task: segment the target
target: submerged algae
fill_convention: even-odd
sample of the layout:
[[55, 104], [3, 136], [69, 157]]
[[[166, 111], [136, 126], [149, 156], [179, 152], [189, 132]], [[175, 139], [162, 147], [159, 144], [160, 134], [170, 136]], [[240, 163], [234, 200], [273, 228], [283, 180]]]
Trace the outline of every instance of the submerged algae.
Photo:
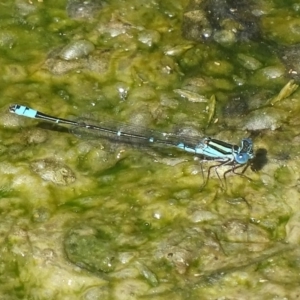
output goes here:
[[[3, 104], [1, 115], [1, 193], [0, 210], [2, 215], [0, 296], [12, 299], [36, 298], [43, 299], [141, 299], [195, 299], [255, 297], [265, 298], [295, 297], [299, 280], [298, 252], [299, 234], [298, 218], [299, 190], [299, 91], [288, 97], [276, 97], [289, 76], [296, 77], [297, 65], [286, 61], [295, 57], [296, 46], [282, 58], [278, 53], [282, 53], [282, 46], [266, 42], [273, 32], [282, 40], [284, 27], [273, 28], [271, 20], [280, 19], [282, 12], [274, 1], [265, 1], [252, 6], [253, 21], [260, 20], [248, 34], [244, 19], [240, 19], [236, 11], [229, 13], [230, 1], [213, 1], [211, 5], [221, 2], [220, 11], [210, 5], [213, 15], [225, 11], [222, 33], [214, 35], [215, 43], [201, 44], [185, 40], [181, 34], [181, 24], [187, 1], [174, 1], [143, 3], [135, 0], [124, 3], [117, 1], [104, 2], [56, 1], [51, 3], [21, 0], [0, 5], [1, 25], [0, 47], [3, 81], [0, 85]], [[156, 127], [164, 131], [172, 130], [202, 137], [203, 133], [234, 143], [249, 135], [245, 130], [252, 130], [255, 150], [268, 150], [268, 161], [257, 174], [248, 169], [245, 174], [252, 179], [232, 175], [227, 178], [228, 191], [221, 191], [218, 177], [214, 173], [207, 187], [201, 192], [201, 165], [189, 156], [167, 149], [160, 153], [147, 149], [132, 149], [128, 146], [104, 141], [81, 141], [58, 126], [18, 118], [6, 112], [9, 103], [20, 102], [68, 119], [85, 113], [132, 123], [136, 126]], [[68, 170], [59, 178], [67, 185], [58, 185], [33, 172], [30, 166], [39, 161], [54, 171]], [[80, 51], [68, 61], [60, 50], [68, 50], [81, 41], [88, 51]], [[297, 40], [296, 30], [286, 33], [285, 41]], [[295, 7], [287, 4], [283, 14], [294, 16]], [[232, 28], [238, 29], [236, 37], [225, 33]], [[287, 290], [283, 275], [289, 273]], [[227, 21], [232, 14], [239, 23]], [[252, 41], [239, 42], [242, 35]], [[257, 39], [257, 31], [264, 41]], [[262, 127], [270, 118], [272, 122]], [[244, 97], [245, 90], [250, 96]]]

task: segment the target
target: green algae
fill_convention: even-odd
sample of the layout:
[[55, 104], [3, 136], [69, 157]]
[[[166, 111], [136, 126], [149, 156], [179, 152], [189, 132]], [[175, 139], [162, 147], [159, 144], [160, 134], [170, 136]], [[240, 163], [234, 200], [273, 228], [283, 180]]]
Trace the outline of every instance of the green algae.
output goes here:
[[[288, 4], [283, 8], [275, 2], [265, 1], [254, 8], [265, 12], [261, 18], [261, 40], [217, 44], [223, 36], [217, 35], [217, 43], [201, 44], [182, 38], [182, 16], [187, 6], [186, 0], [144, 3], [133, 0], [129, 2], [112, 1], [100, 6], [87, 18], [69, 18], [64, 1], [24, 1], [9, 1], [0, 5], [1, 102], [0, 195], [1, 230], [0, 289], [1, 299], [196, 299], [255, 297], [269, 299], [296, 296], [299, 279], [299, 222], [297, 216], [299, 204], [299, 93], [279, 55], [280, 51], [273, 42], [288, 44], [299, 42], [294, 5]], [[199, 191], [210, 162], [201, 163], [192, 156], [173, 149], [136, 148], [103, 140], [80, 139], [80, 133], [73, 135], [59, 126], [22, 118], [9, 114], [6, 108], [13, 103], [25, 104], [47, 113], [66, 118], [100, 119], [105, 118], [161, 130], [200, 136], [209, 135], [236, 144], [243, 138], [252, 135], [255, 153], [264, 153], [262, 157], [257, 156], [245, 173], [247, 177], [227, 176], [227, 191], [222, 190], [217, 176], [213, 171], [208, 186]], [[83, 40], [90, 50], [66, 60], [62, 51]], [[44, 174], [32, 167], [45, 162], [52, 173], [50, 182]], [[288, 26], [274, 27], [273, 23], [290, 16]], [[221, 174], [229, 168], [223, 167], [217, 171]], [[71, 180], [62, 181], [69, 173]], [[57, 170], [62, 176], [55, 176]]]

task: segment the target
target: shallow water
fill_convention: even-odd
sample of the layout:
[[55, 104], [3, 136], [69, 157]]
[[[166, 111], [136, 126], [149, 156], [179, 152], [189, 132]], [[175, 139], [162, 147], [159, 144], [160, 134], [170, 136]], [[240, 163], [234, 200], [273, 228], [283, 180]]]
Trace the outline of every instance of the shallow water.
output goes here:
[[[222, 30], [216, 30], [210, 39], [193, 41], [194, 35], [186, 35], [185, 18], [196, 15], [195, 3], [184, 1], [152, 1], [146, 4], [139, 1], [69, 1], [33, 1], [17, 0], [0, 4], [1, 101], [0, 190], [1, 231], [0, 286], [1, 299], [226, 299], [295, 299], [299, 291], [299, 251], [297, 247], [300, 241], [299, 190], [299, 130], [300, 90], [279, 93], [293, 77], [297, 84], [299, 66], [296, 62], [300, 54], [299, 3], [291, 1], [284, 5], [273, 1], [264, 1], [247, 8], [257, 15], [259, 33], [241, 31], [242, 35], [227, 34], [245, 24], [237, 18], [231, 23], [225, 17]], [[236, 145], [245, 137], [253, 138], [256, 157], [245, 173], [246, 177], [230, 174], [225, 191], [214, 171], [205, 189], [200, 189], [203, 182], [202, 169], [206, 171], [212, 162], [200, 163], [200, 158], [171, 148], [134, 147], [101, 139], [90, 139], [71, 134], [67, 128], [10, 114], [7, 107], [14, 103], [24, 104], [48, 114], [70, 119], [87, 118], [100, 120], [104, 118], [143, 127], [201, 137], [209, 135]], [[229, 168], [221, 167], [220, 174]]]

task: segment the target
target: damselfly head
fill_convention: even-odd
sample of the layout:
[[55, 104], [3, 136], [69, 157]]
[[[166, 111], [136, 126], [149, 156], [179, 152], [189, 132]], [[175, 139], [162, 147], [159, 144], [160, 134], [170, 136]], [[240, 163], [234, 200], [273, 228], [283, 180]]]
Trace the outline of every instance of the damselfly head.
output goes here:
[[244, 153], [248, 155], [248, 160], [254, 158], [253, 148], [253, 144], [252, 139], [248, 138], [244, 138], [246, 139], [242, 139], [241, 144], [240, 152], [241, 154]]
[[241, 153], [237, 154], [234, 154], [235, 158], [235, 162], [241, 165], [246, 164], [252, 157], [247, 153]]

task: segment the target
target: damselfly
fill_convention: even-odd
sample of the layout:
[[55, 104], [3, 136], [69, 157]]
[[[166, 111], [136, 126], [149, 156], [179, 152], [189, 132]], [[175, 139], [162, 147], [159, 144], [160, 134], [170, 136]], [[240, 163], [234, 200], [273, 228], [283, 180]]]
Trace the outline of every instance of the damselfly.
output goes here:
[[137, 128], [131, 125], [117, 122], [109, 122], [101, 121], [96, 124], [89, 123], [81, 121], [74, 121], [48, 115], [23, 105], [16, 104], [9, 107], [9, 111], [18, 115], [60, 124], [72, 125], [76, 130], [93, 137], [98, 138], [106, 138], [128, 143], [140, 143], [152, 145], [161, 145], [172, 146], [193, 154], [202, 156], [205, 159], [218, 161], [219, 164], [209, 167], [206, 179], [203, 185], [206, 185], [210, 175], [211, 170], [215, 169], [217, 175], [222, 182], [217, 170], [220, 166], [228, 165], [232, 166], [228, 171], [224, 172], [223, 177], [226, 182], [226, 174], [232, 171], [234, 174], [236, 169], [244, 165], [248, 165], [249, 161], [254, 157], [253, 150], [253, 144], [251, 139], [247, 138], [242, 139], [240, 146], [231, 144], [215, 139], [207, 137], [200, 140], [195, 137], [162, 132]]

